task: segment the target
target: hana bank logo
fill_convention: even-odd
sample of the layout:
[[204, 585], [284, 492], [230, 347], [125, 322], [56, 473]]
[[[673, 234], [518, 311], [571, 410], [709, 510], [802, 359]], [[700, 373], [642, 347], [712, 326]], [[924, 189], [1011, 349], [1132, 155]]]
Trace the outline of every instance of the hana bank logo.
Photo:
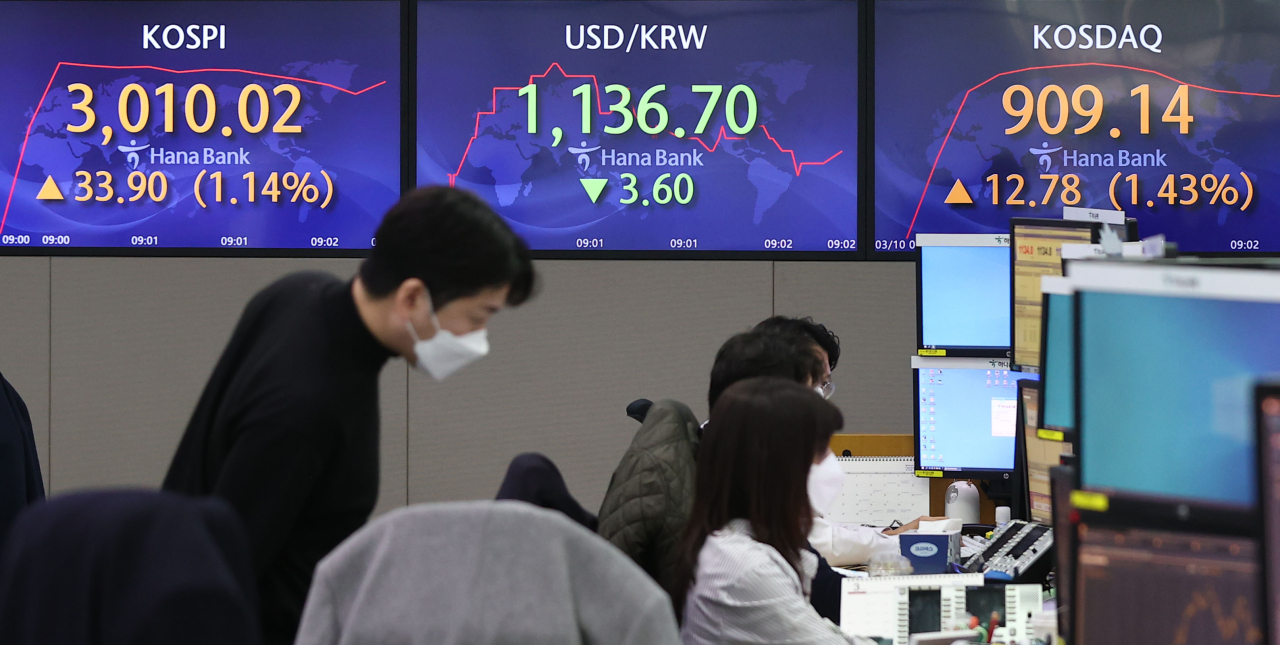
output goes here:
[[1052, 168], [1052, 160], [1050, 155], [1055, 152], [1061, 151], [1064, 147], [1060, 146], [1053, 148], [1049, 148], [1049, 142], [1042, 142], [1041, 148], [1030, 148], [1029, 152], [1034, 155], [1039, 155], [1038, 161], [1043, 173], [1048, 173]]
[[139, 152], [145, 150], [150, 147], [149, 143], [138, 146], [136, 140], [131, 139], [128, 146], [122, 145], [116, 147], [121, 152], [126, 153], [126, 166], [132, 170], [137, 170], [140, 162]]
[[577, 155], [576, 161], [581, 165], [583, 173], [589, 169], [590, 163], [589, 153], [601, 149], [599, 145], [588, 148], [586, 141], [581, 141], [581, 147], [571, 147], [567, 150], [572, 154]]
[[939, 550], [937, 546], [931, 543], [925, 542], [921, 542], [913, 545], [908, 550], [915, 556], [923, 558], [931, 557], [937, 554]]

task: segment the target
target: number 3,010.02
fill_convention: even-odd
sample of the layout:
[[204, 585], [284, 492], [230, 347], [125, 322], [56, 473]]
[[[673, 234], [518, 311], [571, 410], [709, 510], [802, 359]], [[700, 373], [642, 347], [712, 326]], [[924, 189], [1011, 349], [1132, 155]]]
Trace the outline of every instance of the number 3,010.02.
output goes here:
[[[196, 133], [202, 134], [212, 129], [215, 123], [218, 104], [212, 89], [206, 84], [198, 83], [188, 89], [184, 103], [185, 120], [189, 129]], [[118, 101], [119, 123], [129, 133], [139, 133], [149, 126], [151, 114], [150, 97], [139, 83], [130, 83], [123, 88]], [[266, 90], [258, 84], [249, 84], [242, 89], [237, 103], [239, 122], [243, 130], [252, 134], [262, 132], [268, 123], [271, 106]], [[81, 99], [70, 107], [84, 115], [84, 123], [66, 126], [69, 132], [80, 133], [90, 131], [98, 119], [93, 107], [94, 93], [90, 85], [75, 83], [66, 87], [69, 93], [81, 93]], [[272, 128], [272, 133], [301, 133], [301, 126], [286, 123], [301, 106], [302, 98], [300, 90], [294, 85], [286, 83], [277, 85], [271, 92], [275, 95], [287, 94], [291, 100]], [[172, 82], [156, 88], [154, 95], [162, 100], [162, 116], [164, 131], [171, 134], [175, 128], [175, 87]], [[251, 117], [251, 105], [256, 104], [256, 119]], [[229, 136], [231, 131], [228, 125], [222, 133]], [[197, 110], [198, 103], [203, 103], [202, 110]], [[136, 113], [131, 107], [137, 104]]]

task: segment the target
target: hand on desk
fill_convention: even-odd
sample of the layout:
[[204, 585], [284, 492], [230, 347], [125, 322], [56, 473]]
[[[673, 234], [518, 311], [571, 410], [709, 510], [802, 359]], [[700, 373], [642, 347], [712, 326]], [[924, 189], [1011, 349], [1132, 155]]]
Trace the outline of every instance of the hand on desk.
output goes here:
[[919, 525], [921, 521], [937, 521], [946, 520], [946, 517], [942, 517], [922, 516], [908, 523], [896, 528], [890, 529], [886, 529], [882, 532], [887, 535], [895, 536], [905, 532], [918, 529]]

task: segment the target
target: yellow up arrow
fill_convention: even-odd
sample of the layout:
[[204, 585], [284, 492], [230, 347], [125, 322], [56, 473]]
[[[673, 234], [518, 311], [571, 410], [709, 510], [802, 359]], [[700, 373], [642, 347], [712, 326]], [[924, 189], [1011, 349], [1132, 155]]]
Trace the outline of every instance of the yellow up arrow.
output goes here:
[[51, 176], [47, 176], [46, 180], [43, 185], [37, 196], [37, 200], [46, 200], [59, 201], [64, 200], [64, 196], [60, 189]]
[[958, 178], [944, 201], [945, 204], [972, 204], [974, 203], [966, 188]]

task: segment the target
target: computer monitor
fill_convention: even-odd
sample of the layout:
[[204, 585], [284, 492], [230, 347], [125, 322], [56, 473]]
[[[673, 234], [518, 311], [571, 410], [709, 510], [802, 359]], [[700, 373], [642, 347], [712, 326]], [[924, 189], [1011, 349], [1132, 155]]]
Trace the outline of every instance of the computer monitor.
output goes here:
[[1078, 531], [1077, 563], [1071, 613], [1074, 625], [1072, 642], [1093, 645], [1132, 645], [1136, 643], [1161, 643], [1188, 645], [1232, 645], [1263, 642], [1260, 573], [1256, 539], [1192, 533], [1099, 526], [1083, 520]]
[[1074, 466], [1062, 465], [1050, 468], [1055, 556], [1055, 581], [1057, 596], [1057, 619], [1059, 634], [1065, 642], [1071, 643], [1071, 616], [1072, 594], [1074, 583], [1076, 529], [1073, 523], [1073, 510], [1070, 500], [1071, 491], [1074, 490], [1077, 477]]
[[1076, 291], [1077, 437], [1081, 485], [1088, 489], [1162, 504], [1181, 518], [1193, 520], [1192, 508], [1248, 515], [1257, 499], [1252, 404], [1253, 382], [1280, 369], [1280, 272], [1225, 268], [1197, 268], [1112, 262], [1073, 263], [1071, 281]]
[[1258, 384], [1255, 391], [1254, 404], [1257, 434], [1258, 456], [1258, 476], [1263, 537], [1262, 559], [1263, 563], [1263, 606], [1271, 609], [1263, 614], [1268, 643], [1280, 643], [1280, 382]]
[[1025, 379], [1018, 382], [1020, 410], [1017, 453], [1018, 460], [1015, 507], [1013, 511], [1015, 519], [1029, 520], [1049, 525], [1053, 524], [1053, 505], [1049, 471], [1060, 464], [1060, 454], [1071, 451], [1071, 444], [1058, 441], [1047, 440], [1041, 436], [1038, 412], [1042, 383]]
[[1054, 433], [1063, 440], [1071, 440], [1074, 428], [1075, 402], [1074, 313], [1073, 292], [1068, 281], [1060, 277], [1047, 277], [1041, 280], [1042, 297], [1041, 350], [1040, 356], [1041, 392], [1040, 412], [1041, 416], [1040, 427]]
[[1101, 224], [1097, 222], [1035, 218], [1015, 218], [1010, 220], [1011, 237], [1012, 313], [1013, 364], [1019, 368], [1032, 367], [1038, 369], [1040, 365], [1042, 295], [1040, 285], [1043, 276], [1063, 276], [1062, 244], [1089, 244], [1098, 242]]
[[1010, 342], [1010, 259], [1008, 235], [922, 235], [916, 237], [917, 258], [918, 336], [921, 348], [933, 355], [959, 356], [1008, 357]]
[[1038, 427], [1039, 383], [1029, 380], [1019, 380], [1018, 385], [1018, 393], [1017, 432], [1015, 444], [1015, 471], [1013, 483], [1013, 495], [1010, 503], [1012, 519], [1031, 520], [1031, 501], [1028, 465], [1028, 446], [1027, 433], [1029, 428], [1033, 434]]
[[1018, 379], [1037, 379], [1036, 375], [1012, 371], [1008, 361], [999, 359], [913, 357], [912, 366], [915, 372], [915, 468], [922, 471], [940, 471], [949, 475], [979, 478], [1010, 478], [1015, 469], [1018, 398]]

